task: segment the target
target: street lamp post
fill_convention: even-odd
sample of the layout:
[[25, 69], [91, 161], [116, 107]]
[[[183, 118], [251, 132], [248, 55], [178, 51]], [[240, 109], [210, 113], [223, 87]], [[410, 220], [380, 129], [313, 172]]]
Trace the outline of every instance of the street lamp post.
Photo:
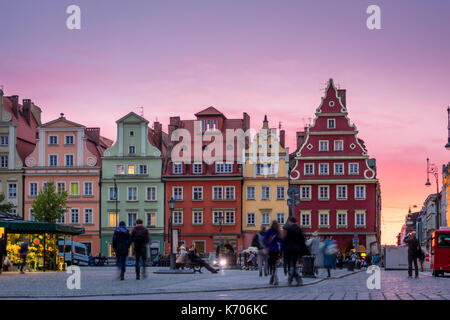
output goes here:
[[219, 258], [222, 256], [222, 224], [224, 217], [222, 213], [220, 213], [220, 215], [216, 218], [218, 218], [219, 226]]
[[446, 149], [449, 150], [450, 150], [450, 107], [447, 108], [448, 118], [448, 141], [446, 145], [445, 146]]
[[439, 187], [438, 179], [439, 181], [439, 175], [437, 166], [434, 164], [430, 164], [429, 162], [429, 158], [427, 158], [427, 182], [424, 184], [428, 187], [432, 185], [431, 184], [429, 180], [429, 174], [435, 175], [434, 176], [436, 180], [436, 186], [437, 190], [436, 195], [436, 216], [437, 214], [436, 220], [437, 224], [436, 229], [440, 229], [440, 223], [439, 202], [440, 198]]
[[170, 268], [171, 270], [175, 270], [175, 258], [173, 250], [173, 211], [175, 206], [175, 202], [177, 202], [172, 197], [168, 202], [169, 208], [171, 213], [170, 218], [169, 224], [170, 240]]

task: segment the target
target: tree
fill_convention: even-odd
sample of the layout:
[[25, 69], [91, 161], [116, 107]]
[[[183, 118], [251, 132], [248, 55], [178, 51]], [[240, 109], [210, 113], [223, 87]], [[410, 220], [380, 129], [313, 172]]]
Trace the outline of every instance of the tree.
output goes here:
[[0, 193], [0, 210], [1, 212], [10, 213], [12, 210], [14, 206], [14, 204], [10, 202], [7, 202], [3, 203], [4, 199], [5, 201], [5, 197], [4, 193]]
[[36, 221], [44, 222], [48, 222], [55, 223], [67, 210], [66, 204], [68, 195], [66, 191], [57, 192], [53, 181], [51, 181], [41, 190], [36, 198], [33, 203], [32, 209], [33, 211], [33, 215]]

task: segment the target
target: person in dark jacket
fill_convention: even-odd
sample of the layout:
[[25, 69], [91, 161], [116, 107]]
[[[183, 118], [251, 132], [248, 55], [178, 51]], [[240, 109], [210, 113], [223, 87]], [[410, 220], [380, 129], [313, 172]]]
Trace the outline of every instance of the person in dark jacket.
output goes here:
[[288, 279], [288, 283], [290, 286], [295, 278], [297, 285], [301, 285], [302, 281], [301, 277], [297, 271], [297, 263], [298, 259], [307, 254], [307, 250], [303, 233], [300, 227], [296, 223], [295, 217], [290, 217], [287, 224], [284, 226], [284, 230], [285, 238], [284, 236], [285, 251], [286, 257], [288, 264], [289, 275]]
[[411, 232], [404, 238], [404, 242], [408, 244], [408, 277], [412, 279], [412, 264], [414, 261], [415, 274], [415, 278], [419, 278], [418, 271], [418, 267], [417, 258], [419, 257], [420, 251], [419, 253], [420, 245], [418, 240], [417, 240], [415, 232]]
[[22, 260], [22, 263], [20, 267], [20, 274], [24, 274], [24, 268], [26, 265], [26, 261], [29, 251], [29, 241], [28, 237], [26, 237], [20, 246], [19, 253]]
[[276, 272], [277, 270], [277, 264], [280, 254], [281, 248], [281, 240], [279, 226], [277, 220], [273, 220], [270, 228], [265, 232], [264, 236], [264, 240], [269, 257], [268, 260], [269, 265], [269, 269], [271, 276], [269, 284], [278, 285], [278, 280]]
[[215, 269], [212, 267], [197, 255], [194, 245], [192, 245], [189, 250], [188, 257], [192, 264], [193, 263], [199, 264], [200, 266], [204, 267], [209, 271], [212, 273], [217, 273], [218, 271], [219, 270]]
[[4, 235], [2, 235], [2, 237], [0, 239], [0, 274], [2, 273], [3, 267], [4, 256], [8, 255], [7, 254], [6, 242], [4, 238]]
[[142, 262], [143, 275], [146, 279], [146, 271], [145, 267], [147, 255], [147, 246], [150, 241], [150, 236], [148, 231], [143, 225], [143, 221], [140, 219], [136, 219], [136, 227], [132, 231], [131, 236], [131, 240], [133, 244], [133, 249], [135, 257], [136, 263], [135, 261], [136, 279], [140, 281], [140, 274], [141, 264]]
[[265, 231], [266, 231], [264, 226], [262, 226], [260, 231], [254, 236], [252, 242], [252, 246], [258, 248], [257, 255], [258, 264], [259, 276], [262, 277], [263, 273], [263, 267], [264, 269], [264, 276], [267, 276], [269, 272], [268, 267], [268, 257], [266, 253], [264, 251], [265, 246], [264, 243], [264, 235]]
[[131, 244], [131, 239], [130, 234], [126, 227], [125, 222], [121, 221], [118, 228], [115, 231], [113, 237], [113, 247], [116, 257], [118, 267], [120, 271], [120, 280], [124, 280], [124, 276], [126, 269], [126, 261], [129, 254], [129, 248]]

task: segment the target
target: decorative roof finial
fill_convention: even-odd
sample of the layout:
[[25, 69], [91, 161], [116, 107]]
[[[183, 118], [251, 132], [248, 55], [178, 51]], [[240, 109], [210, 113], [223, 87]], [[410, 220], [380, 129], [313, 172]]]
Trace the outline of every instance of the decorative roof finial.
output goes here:
[[268, 124], [267, 115], [265, 115], [263, 123], [263, 127], [264, 129], [268, 129]]

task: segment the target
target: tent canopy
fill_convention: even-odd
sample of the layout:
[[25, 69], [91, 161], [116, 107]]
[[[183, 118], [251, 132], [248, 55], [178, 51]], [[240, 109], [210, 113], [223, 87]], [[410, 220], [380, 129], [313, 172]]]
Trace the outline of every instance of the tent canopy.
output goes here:
[[19, 220], [13, 221], [0, 221], [0, 227], [5, 228], [8, 233], [59, 233], [71, 235], [77, 235], [82, 234], [86, 231], [84, 228], [80, 228], [64, 225], [54, 223], [40, 222], [29, 221]]

